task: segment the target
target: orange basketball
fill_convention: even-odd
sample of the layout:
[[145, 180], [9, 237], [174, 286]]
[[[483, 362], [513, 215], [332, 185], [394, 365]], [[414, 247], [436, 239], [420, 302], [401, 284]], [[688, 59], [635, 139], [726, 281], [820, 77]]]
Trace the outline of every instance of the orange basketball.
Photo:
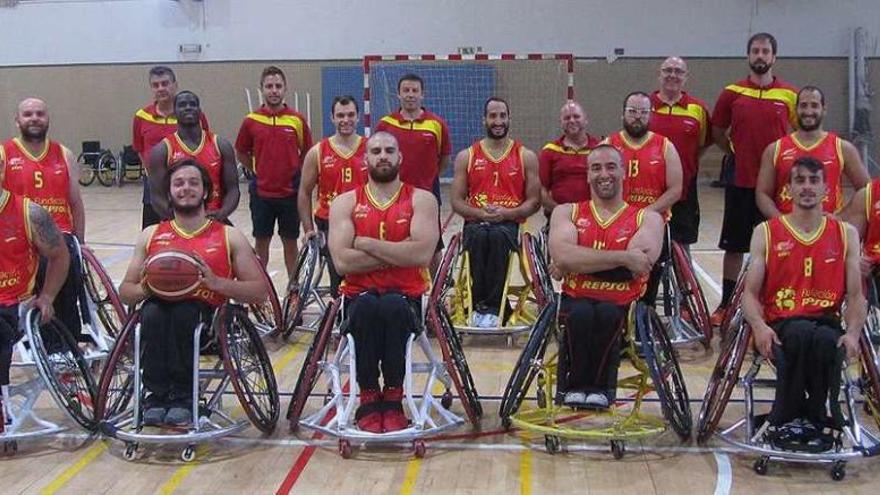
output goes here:
[[163, 299], [174, 300], [182, 299], [191, 294], [198, 288], [201, 282], [201, 272], [195, 258], [185, 252], [173, 250], [169, 250], [155, 254], [147, 260], [144, 278], [147, 286], [155, 295]]

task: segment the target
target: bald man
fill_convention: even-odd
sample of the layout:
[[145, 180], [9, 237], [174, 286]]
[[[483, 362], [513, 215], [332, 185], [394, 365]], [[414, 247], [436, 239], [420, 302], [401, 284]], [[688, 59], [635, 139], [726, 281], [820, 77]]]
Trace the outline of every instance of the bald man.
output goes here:
[[[17, 195], [25, 196], [46, 210], [64, 235], [70, 256], [70, 262], [67, 278], [55, 300], [55, 312], [74, 336], [80, 336], [81, 324], [78, 302], [83, 296], [79, 256], [74, 236], [84, 243], [85, 225], [85, 214], [78, 181], [79, 172], [75, 155], [65, 146], [48, 138], [49, 122], [49, 111], [45, 102], [37, 98], [27, 98], [18, 104], [15, 120], [21, 135], [4, 142], [0, 148], [0, 167], [3, 178], [3, 188]], [[37, 279], [40, 286], [45, 274], [45, 261], [41, 261]], [[88, 318], [84, 311], [83, 318]]]

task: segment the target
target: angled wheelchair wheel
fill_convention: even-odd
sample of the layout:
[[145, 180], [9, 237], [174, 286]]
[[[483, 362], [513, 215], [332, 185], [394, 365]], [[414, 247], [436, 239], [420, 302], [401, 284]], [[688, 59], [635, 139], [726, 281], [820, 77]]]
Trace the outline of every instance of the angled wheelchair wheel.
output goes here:
[[105, 365], [99, 382], [95, 414], [98, 421], [113, 421], [116, 417], [121, 415], [128, 409], [134, 394], [134, 382], [135, 378], [134, 359], [135, 348], [134, 344], [135, 330], [140, 321], [140, 310], [136, 310], [128, 319], [119, 333]]
[[78, 156], [77, 161], [80, 173], [78, 181], [81, 186], [88, 186], [94, 182], [96, 178], [96, 163], [89, 163], [91, 157], [85, 153], [82, 153]]
[[127, 313], [109, 276], [91, 249], [82, 245], [81, 250], [83, 262], [84, 278], [86, 293], [95, 305], [98, 316], [106, 331], [111, 337], [115, 337], [120, 331], [127, 318]]
[[734, 291], [726, 310], [719, 330], [721, 333], [721, 343], [722, 347], [728, 344], [731, 339], [735, 336], [738, 329], [736, 326], [738, 323], [738, 314], [742, 311], [738, 311], [742, 303], [742, 294], [744, 290], [745, 276], [748, 265], [748, 262], [746, 262], [737, 279]]
[[[61, 322], [54, 318], [46, 324], [39, 324], [39, 312], [32, 309], [26, 314], [26, 330], [37, 369], [55, 402], [78, 424], [89, 431], [93, 431], [97, 424], [95, 418], [96, 387], [91, 371], [74, 338]], [[51, 349], [47, 347], [47, 342], [54, 342]]]
[[103, 186], [108, 187], [112, 186], [116, 179], [118, 163], [116, 158], [110, 151], [106, 151], [101, 154], [96, 163], [96, 172], [95, 174], [98, 180]]
[[736, 328], [727, 345], [722, 347], [707, 387], [698, 418], [697, 431], [697, 443], [705, 443], [715, 431], [722, 417], [730, 396], [738, 381], [743, 361], [750, 346], [751, 331], [747, 324], [742, 320], [741, 315], [734, 320]]
[[459, 395], [462, 399], [462, 404], [471, 423], [476, 426], [483, 413], [482, 407], [479, 401], [479, 396], [463, 350], [461, 339], [454, 328], [450, 317], [443, 303], [433, 304], [429, 312], [429, 324], [433, 325], [444, 360], [447, 365], [447, 370]]
[[239, 401], [248, 417], [259, 430], [267, 434], [273, 431], [278, 421], [280, 406], [277, 385], [271, 362], [262, 341], [261, 336], [243, 307], [236, 305], [228, 305], [224, 308], [218, 335], [224, 365]]
[[880, 429], [880, 359], [874, 346], [871, 341], [871, 333], [877, 329], [867, 327], [877, 323], [875, 321], [863, 328], [862, 335], [860, 339], [860, 383], [865, 402], [865, 408], [873, 418], [876, 424]]
[[319, 236], [314, 236], [308, 239], [305, 248], [301, 250], [298, 257], [293, 279], [288, 288], [288, 292], [284, 301], [283, 316], [284, 328], [281, 336], [286, 339], [291, 335], [302, 322], [303, 311], [316, 284], [315, 275], [320, 258]]
[[505, 428], [509, 427], [510, 416], [518, 411], [538, 370], [536, 363], [542, 359], [546, 351], [554, 326], [557, 308], [553, 300], [542, 308], [530, 333], [528, 341], [519, 357], [503, 394], [500, 406], [499, 413]]
[[460, 233], [453, 236], [447, 244], [440, 264], [433, 280], [431, 296], [432, 300], [437, 300], [442, 302], [447, 291], [453, 288], [455, 283], [452, 273], [454, 269], [454, 265], [459, 253], [461, 241], [461, 235]]
[[641, 345], [642, 351], [649, 369], [655, 389], [660, 399], [661, 408], [664, 416], [674, 431], [684, 440], [690, 437], [692, 428], [692, 418], [689, 399], [684, 379], [676, 357], [675, 352], [667, 333], [660, 319], [655, 312], [642, 303], [638, 303], [636, 319], [636, 323]]
[[540, 306], [544, 306], [553, 294], [553, 288], [548, 266], [538, 238], [527, 232], [523, 234], [523, 250], [526, 262], [529, 268], [532, 288], [535, 295], [536, 303]]
[[278, 296], [277, 292], [271, 279], [265, 269], [261, 266], [261, 276], [267, 288], [268, 296], [264, 301], [248, 305], [248, 309], [261, 334], [270, 336], [275, 335], [284, 324], [282, 308]]
[[291, 430], [295, 430], [297, 426], [304, 407], [320, 375], [319, 362], [325, 359], [325, 355], [329, 346], [336, 321], [342, 302], [342, 298], [336, 298], [327, 308], [323, 315], [317, 332], [308, 350], [294, 389], [293, 395], [288, 407], [287, 418], [290, 422]]
[[685, 307], [689, 313], [690, 324], [704, 336], [706, 346], [711, 341], [713, 334], [708, 307], [704, 294], [692, 268], [691, 263], [683, 247], [673, 240], [672, 244], [673, 267], [678, 283], [678, 287]]

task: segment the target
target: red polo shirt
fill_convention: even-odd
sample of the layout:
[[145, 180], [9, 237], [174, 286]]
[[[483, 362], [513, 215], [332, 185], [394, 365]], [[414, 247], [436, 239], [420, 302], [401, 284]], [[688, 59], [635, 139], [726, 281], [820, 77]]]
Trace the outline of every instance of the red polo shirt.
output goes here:
[[423, 113], [418, 119], [408, 120], [399, 110], [382, 118], [376, 127], [376, 131], [382, 131], [389, 132], [397, 138], [403, 159], [400, 169], [400, 179], [421, 189], [433, 192], [434, 182], [438, 179], [440, 158], [452, 154], [451, 142], [447, 124], [441, 117], [424, 108]]
[[[163, 116], [159, 113], [155, 102], [138, 110], [134, 115], [132, 127], [132, 146], [134, 150], [148, 159], [150, 150], [157, 144], [177, 130], [177, 118], [173, 115]], [[210, 130], [207, 119], [202, 112], [200, 116], [201, 127], [206, 131]]]
[[600, 143], [601, 139], [587, 134], [587, 144], [581, 148], [568, 147], [564, 143], [564, 136], [547, 143], [542, 149], [539, 155], [539, 175], [542, 186], [550, 192], [553, 199], [558, 204], [583, 202], [590, 200], [590, 188], [587, 179], [587, 156], [592, 148]]
[[769, 144], [786, 135], [798, 124], [795, 109], [798, 89], [775, 76], [772, 83], [765, 87], [758, 86], [747, 78], [727, 86], [718, 97], [711, 119], [713, 125], [723, 128], [730, 128], [729, 136], [735, 157], [734, 186], [755, 189], [762, 153]]
[[699, 151], [711, 143], [710, 114], [704, 102], [683, 92], [680, 99], [672, 105], [668, 105], [659, 98], [659, 90], [651, 94], [652, 114], [649, 125], [649, 130], [666, 137], [673, 143], [681, 159], [683, 185], [681, 201], [686, 200], [691, 182], [696, 178], [699, 166]]
[[299, 174], [302, 162], [307, 152], [312, 146], [312, 138], [308, 125], [302, 115], [285, 105], [276, 113], [264, 105], [246, 116], [241, 126], [235, 145], [236, 150], [243, 153], [250, 153], [254, 158], [254, 169], [256, 173], [256, 187], [259, 196], [269, 198], [284, 198], [293, 196], [297, 193], [294, 183]]

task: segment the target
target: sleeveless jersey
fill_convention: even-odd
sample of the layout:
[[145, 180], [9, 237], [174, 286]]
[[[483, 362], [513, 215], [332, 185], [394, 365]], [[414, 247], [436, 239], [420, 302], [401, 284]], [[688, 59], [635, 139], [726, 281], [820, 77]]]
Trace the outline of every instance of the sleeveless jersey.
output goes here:
[[[596, 212], [592, 201], [577, 203], [573, 205], [572, 218], [578, 233], [578, 245], [589, 248], [608, 251], [624, 251], [642, 223], [643, 210], [634, 206], [626, 204], [604, 222]], [[647, 275], [626, 281], [618, 282], [607, 281], [590, 274], [568, 274], [563, 282], [563, 292], [573, 298], [589, 298], [621, 305], [627, 304], [639, 298], [644, 293], [648, 279]]]
[[70, 181], [68, 164], [65, 155], [65, 149], [61, 144], [47, 139], [43, 152], [38, 156], [32, 156], [17, 137], [3, 143], [0, 156], [6, 162], [3, 187], [14, 194], [27, 197], [47, 210], [61, 231], [67, 233], [73, 233], [73, 221], [70, 203]]
[[824, 138], [811, 146], [806, 146], [799, 142], [794, 132], [774, 142], [774, 151], [775, 187], [773, 199], [777, 208], [782, 214], [792, 213], [792, 199], [789, 192], [790, 172], [795, 160], [803, 156], [810, 156], [818, 160], [823, 164], [827, 193], [822, 202], [823, 211], [830, 213], [835, 213], [843, 207], [843, 195], [841, 179], [844, 164], [841, 139], [834, 133], [828, 132]]
[[846, 236], [844, 224], [827, 216], [823, 218], [820, 228], [809, 238], [802, 237], [789, 222], [786, 215], [765, 222], [765, 254], [766, 268], [761, 296], [765, 319], [769, 323], [789, 317], [808, 317], [837, 314], [845, 294], [845, 276]]
[[[227, 231], [227, 226], [214, 220], [207, 220], [203, 227], [192, 233], [186, 233], [172, 220], [158, 223], [149, 241], [146, 250], [147, 258], [163, 251], [174, 250], [198, 254], [217, 277], [229, 278], [233, 276], [231, 253], [228, 242]], [[218, 306], [226, 301], [226, 296], [201, 286], [188, 298], [205, 302], [212, 306]]]
[[[649, 131], [648, 136], [644, 143], [639, 146], [632, 144], [624, 134], [625, 130], [611, 135], [608, 139], [609, 143], [620, 151], [623, 156], [623, 165], [625, 169], [625, 176], [623, 184], [623, 198], [628, 203], [639, 208], [644, 208], [654, 203], [667, 189], [666, 176], [666, 164], [665, 153], [670, 141], [662, 135]], [[668, 213], [663, 217], [668, 217]]]
[[30, 200], [7, 192], [0, 199], [0, 307], [12, 306], [29, 297], [33, 294], [39, 258], [37, 250], [32, 241], [28, 211]]
[[212, 193], [207, 199], [205, 206], [207, 212], [213, 212], [219, 210], [223, 204], [224, 190], [222, 177], [223, 161], [219, 148], [216, 135], [208, 131], [202, 130], [202, 142], [194, 149], [190, 149], [180, 138], [176, 132], [163, 140], [167, 151], [167, 159], [166, 163], [168, 167], [177, 162], [188, 158], [192, 158], [205, 168], [211, 178], [212, 186]]
[[[414, 186], [404, 183], [393, 198], [385, 204], [381, 204], [371, 196], [368, 184], [356, 188], [356, 203], [352, 211], [352, 220], [354, 224], [355, 236], [368, 237], [395, 242], [403, 241], [410, 236], [410, 225], [413, 214], [413, 202]], [[429, 289], [430, 279], [427, 267], [387, 267], [363, 273], [349, 274], [345, 276], [340, 288], [343, 294], [353, 296], [368, 290], [376, 290], [381, 293], [398, 292], [411, 297], [419, 297]]]
[[317, 208], [315, 209], [314, 216], [325, 220], [329, 218], [329, 205], [336, 196], [367, 183], [368, 169], [364, 161], [366, 139], [359, 136], [358, 146], [346, 156], [332, 144], [330, 138], [326, 138], [321, 141], [318, 154]]
[[863, 248], [864, 254], [872, 263], [876, 263], [880, 262], [880, 179], [874, 179], [868, 184], [866, 192], [866, 212], [867, 228], [865, 237], [863, 242], [864, 246]]
[[[508, 208], [513, 208], [522, 204], [525, 199], [525, 174], [522, 157], [522, 143], [511, 139], [508, 149], [499, 158], [495, 159], [485, 151], [481, 141], [474, 143], [468, 150], [469, 155], [467, 172], [468, 188], [468, 205], [477, 208], [482, 208], [488, 204], [492, 204]], [[521, 218], [516, 221], [523, 222], [525, 218]]]

